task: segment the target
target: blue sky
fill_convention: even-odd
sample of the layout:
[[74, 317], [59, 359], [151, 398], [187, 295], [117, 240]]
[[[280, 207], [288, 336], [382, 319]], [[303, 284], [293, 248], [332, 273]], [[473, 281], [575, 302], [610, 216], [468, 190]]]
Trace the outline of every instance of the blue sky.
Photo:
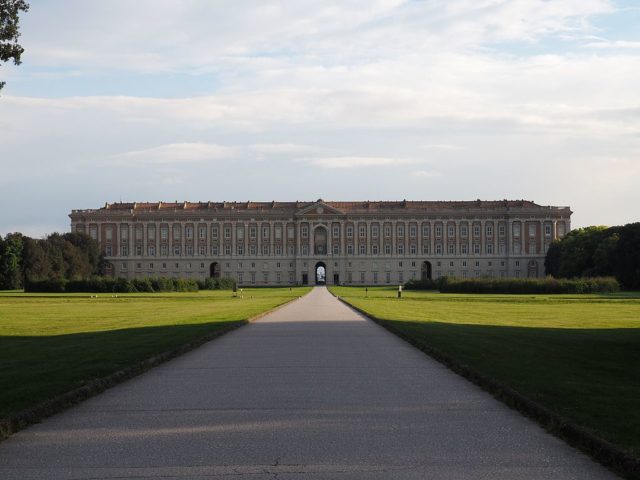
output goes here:
[[434, 200], [525, 198], [544, 204], [572, 206], [574, 226], [639, 222], [640, 187], [640, 3], [628, 0], [373, 0], [307, 1], [109, 0], [36, 0], [22, 19], [23, 66], [1, 65], [0, 78], [8, 82], [0, 97], [0, 234], [18, 230], [36, 236], [69, 228], [67, 215], [72, 208], [95, 208], [112, 201], [205, 200], [423, 199]]

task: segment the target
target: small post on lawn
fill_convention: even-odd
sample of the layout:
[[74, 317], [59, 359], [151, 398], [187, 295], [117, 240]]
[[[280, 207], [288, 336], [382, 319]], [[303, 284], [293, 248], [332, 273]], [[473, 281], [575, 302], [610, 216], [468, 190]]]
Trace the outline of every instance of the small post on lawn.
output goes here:
[[237, 285], [234, 284], [232, 289], [233, 295], [232, 295], [234, 298], [237, 297]]
[[400, 284], [398, 288], [397, 298], [400, 299], [402, 298], [402, 285]]
[[368, 297], [368, 287], [365, 287], [365, 297]]

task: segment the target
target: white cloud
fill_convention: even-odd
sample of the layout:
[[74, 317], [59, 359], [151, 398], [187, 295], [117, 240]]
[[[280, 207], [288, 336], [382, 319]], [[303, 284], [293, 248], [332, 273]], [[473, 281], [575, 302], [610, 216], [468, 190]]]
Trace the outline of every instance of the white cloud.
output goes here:
[[414, 177], [425, 178], [437, 177], [441, 175], [437, 172], [433, 172], [424, 170], [419, 170], [418, 171], [414, 171], [410, 174]]
[[410, 163], [412, 163], [413, 160], [401, 158], [375, 157], [344, 156], [342, 157], [331, 157], [310, 159], [312, 164], [323, 168], [336, 169], [347, 169], [369, 167], [375, 167], [399, 165]]
[[201, 143], [177, 143], [173, 144], [167, 144], [140, 150], [131, 151], [115, 155], [113, 158], [120, 164], [176, 164], [192, 162], [199, 162], [209, 160], [216, 160], [230, 157], [234, 154], [235, 150], [230, 147], [213, 144]]

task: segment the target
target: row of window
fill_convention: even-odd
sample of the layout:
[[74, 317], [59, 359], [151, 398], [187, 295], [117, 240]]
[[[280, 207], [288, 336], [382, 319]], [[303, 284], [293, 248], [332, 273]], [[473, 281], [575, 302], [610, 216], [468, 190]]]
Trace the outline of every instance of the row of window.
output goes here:
[[[469, 244], [457, 245], [449, 243], [445, 252], [450, 255], [469, 255]], [[172, 256], [181, 256], [183, 251], [182, 245], [173, 245], [170, 251], [169, 245], [162, 244], [159, 248], [159, 256], [168, 256], [171, 250]], [[200, 245], [196, 248], [192, 245], [187, 245], [184, 250], [185, 256], [194, 256], [196, 251], [199, 256], [207, 256], [207, 250], [206, 245]], [[242, 256], [246, 255], [257, 256], [258, 250], [257, 245], [249, 245], [245, 251], [245, 245], [237, 245], [235, 255]], [[227, 255], [232, 256], [232, 245], [226, 244], [221, 249], [217, 244], [210, 247], [211, 256]], [[368, 255], [367, 244], [359, 244], [357, 251], [353, 244], [346, 244], [346, 255], [354, 255], [355, 250], [360, 255]], [[392, 255], [392, 245], [386, 244], [382, 250], [374, 243], [369, 250], [371, 255], [379, 255], [382, 251], [384, 255]], [[536, 242], [528, 242], [527, 254], [538, 254], [538, 247]], [[496, 254], [494, 244], [490, 243], [485, 245], [484, 253], [488, 255]], [[135, 252], [135, 256], [144, 256], [144, 245], [137, 245], [130, 252]], [[514, 241], [512, 254], [518, 255], [522, 253], [522, 244]], [[120, 245], [120, 256], [125, 257], [130, 255], [129, 245]], [[157, 253], [156, 245], [148, 245], [146, 256], [154, 257]], [[474, 255], [482, 255], [480, 243], [473, 243], [471, 251]], [[275, 245], [273, 251], [276, 256], [282, 256], [285, 249], [282, 245]], [[407, 252], [411, 255], [418, 255], [418, 249], [416, 244], [410, 244]], [[262, 256], [269, 256], [272, 248], [268, 245], [262, 245], [261, 252]], [[435, 255], [444, 255], [444, 246], [441, 244], [435, 244]], [[398, 256], [406, 253], [404, 244], [398, 244], [395, 251]], [[109, 257], [113, 255], [114, 250], [112, 245], [108, 244], [105, 247], [105, 255]], [[498, 245], [497, 254], [505, 255], [506, 247], [503, 242]], [[288, 245], [286, 251], [289, 256], [295, 255], [295, 245]], [[430, 255], [430, 247], [427, 243], [422, 248], [422, 255]], [[309, 248], [306, 244], [301, 249], [301, 256], [309, 256]], [[335, 256], [340, 255], [340, 245], [333, 245], [332, 252]], [[544, 248], [548, 248], [548, 243]]]
[[[172, 238], [179, 241], [182, 237], [182, 225], [174, 224], [172, 228]], [[147, 240], [156, 240], [156, 225], [148, 225], [147, 230]], [[128, 225], [124, 225], [120, 230], [120, 241], [127, 242], [129, 235]], [[169, 226], [160, 226], [160, 240], [169, 240]], [[185, 226], [185, 236], [189, 241], [194, 238], [195, 226]], [[245, 227], [239, 224], [236, 228], [236, 238], [242, 241], [245, 237]], [[206, 240], [207, 227], [200, 225], [197, 229], [198, 239]], [[249, 238], [253, 240], [257, 239], [258, 226], [248, 226]], [[223, 235], [225, 239], [232, 239], [232, 226], [223, 226]], [[396, 237], [405, 238], [405, 225], [396, 225]], [[282, 239], [282, 225], [275, 225], [274, 230], [274, 236], [276, 240]], [[520, 223], [513, 223], [513, 237], [521, 237], [521, 227]], [[107, 241], [113, 240], [113, 227], [108, 225], [105, 229], [105, 237]], [[134, 233], [136, 240], [143, 240], [143, 227], [134, 227]], [[219, 239], [219, 226], [214, 224], [211, 228], [211, 239]], [[295, 239], [295, 226], [287, 226], [287, 238], [291, 240]], [[371, 228], [371, 238], [379, 238], [379, 225], [373, 224]], [[528, 233], [530, 237], [535, 237], [537, 233], [537, 224], [531, 222]], [[340, 225], [332, 225], [332, 238], [340, 238]], [[346, 238], [354, 238], [354, 225], [346, 225]], [[485, 228], [486, 237], [494, 237], [494, 225], [488, 224]], [[425, 224], [422, 228], [422, 235], [426, 238], [430, 237], [431, 225]], [[448, 238], [455, 238], [455, 225], [447, 225], [447, 234]], [[473, 237], [479, 238], [481, 233], [481, 225], [472, 225]], [[270, 239], [270, 227], [261, 227], [262, 239]], [[98, 239], [98, 233], [97, 226], [92, 225], [89, 230], [89, 234], [93, 239]], [[552, 238], [552, 224], [544, 224], [545, 237]], [[306, 225], [301, 225], [301, 238], [308, 238], [310, 228]], [[435, 225], [435, 238], [442, 238], [443, 232], [443, 225]], [[467, 238], [469, 233], [467, 225], [460, 225], [460, 237]], [[409, 225], [409, 237], [413, 238], [417, 237], [417, 225]], [[389, 238], [393, 235], [391, 225], [384, 225], [384, 237]], [[358, 230], [360, 239], [366, 237], [366, 225], [359, 225]], [[505, 225], [501, 224], [498, 227], [498, 237], [505, 237]], [[559, 236], [564, 236], [564, 224], [560, 222], [557, 226]]]

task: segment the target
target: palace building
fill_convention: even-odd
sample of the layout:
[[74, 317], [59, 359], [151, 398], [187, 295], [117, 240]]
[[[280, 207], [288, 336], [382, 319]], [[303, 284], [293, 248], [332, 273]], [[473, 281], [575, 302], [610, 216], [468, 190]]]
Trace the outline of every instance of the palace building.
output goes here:
[[570, 207], [542, 206], [530, 201], [384, 201], [326, 202], [320, 199], [314, 202], [295, 202], [113, 203], [97, 209], [75, 210], [70, 214], [72, 231], [87, 233], [99, 242], [109, 264], [108, 274], [119, 277], [168, 276], [199, 279], [210, 277], [232, 277], [241, 285], [251, 286], [308, 284], [395, 285], [414, 279], [448, 276], [469, 277], [544, 277], [544, 258], [551, 242], [570, 231]]

